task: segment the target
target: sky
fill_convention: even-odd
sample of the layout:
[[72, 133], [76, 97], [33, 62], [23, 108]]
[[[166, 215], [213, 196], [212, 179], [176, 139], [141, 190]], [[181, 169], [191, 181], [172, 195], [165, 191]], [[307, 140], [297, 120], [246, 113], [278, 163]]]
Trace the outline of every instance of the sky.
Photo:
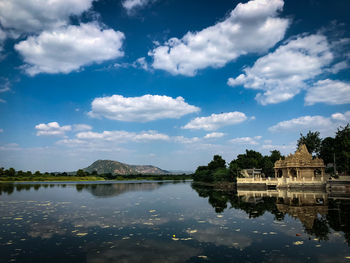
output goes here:
[[229, 162], [248, 148], [267, 154], [276, 149], [287, 155], [295, 151], [297, 138], [309, 131], [319, 131], [322, 138], [335, 135], [336, 129], [350, 122], [350, 46], [349, 17], [350, 4], [349, 0], [255, 0], [247, 1], [225, 0], [21, 0], [0, 0], [0, 166], [17, 170], [72, 171], [88, 166], [97, 159], [109, 159], [131, 164], [151, 164], [167, 170], [195, 170], [198, 165], [206, 165], [216, 153]]

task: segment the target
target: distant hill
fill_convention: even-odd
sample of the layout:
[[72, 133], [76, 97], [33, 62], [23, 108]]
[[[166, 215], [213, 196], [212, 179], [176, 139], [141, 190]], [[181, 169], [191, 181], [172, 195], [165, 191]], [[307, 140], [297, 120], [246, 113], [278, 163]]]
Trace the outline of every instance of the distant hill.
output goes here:
[[168, 174], [169, 172], [161, 169], [157, 167], [150, 165], [131, 165], [123, 163], [117, 161], [107, 160], [98, 160], [86, 168], [82, 169], [85, 171], [90, 173], [96, 170], [98, 174], [107, 174], [107, 173], [124, 175], [133, 174]]

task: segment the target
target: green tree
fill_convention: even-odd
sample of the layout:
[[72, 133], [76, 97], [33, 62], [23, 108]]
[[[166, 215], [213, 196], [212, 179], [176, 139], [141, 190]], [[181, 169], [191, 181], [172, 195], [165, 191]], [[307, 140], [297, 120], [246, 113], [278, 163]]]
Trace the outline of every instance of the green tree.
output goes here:
[[34, 176], [38, 176], [38, 177], [42, 175], [40, 172], [41, 171], [36, 171], [34, 174]]
[[321, 141], [320, 134], [318, 131], [314, 132], [309, 131], [305, 137], [302, 133], [300, 133], [300, 137], [297, 142], [297, 147], [298, 147], [303, 144], [305, 144], [308, 150], [311, 154], [316, 154], [314, 155], [318, 156], [320, 155]]
[[274, 163], [272, 162], [270, 157], [268, 156], [264, 156], [263, 159], [262, 171], [265, 175], [267, 177], [274, 177]]
[[247, 153], [238, 155], [236, 160], [237, 164], [240, 169], [258, 168], [262, 167], [263, 161], [263, 157], [260, 153], [253, 150], [246, 150], [246, 152]]
[[220, 168], [216, 170], [213, 174], [214, 180], [217, 181], [229, 181], [230, 179], [230, 175], [228, 170], [225, 166], [225, 168]]
[[234, 160], [230, 162], [229, 167], [229, 173], [231, 177], [232, 177], [234, 181], [237, 181], [237, 178], [242, 176], [241, 175], [240, 170], [241, 172], [241, 170], [238, 165], [236, 161]]
[[208, 169], [213, 172], [217, 170], [218, 169], [222, 168], [226, 168], [226, 161], [219, 155], [214, 155], [213, 160], [209, 163], [208, 164]]
[[321, 144], [320, 153], [320, 158], [322, 158], [325, 164], [333, 163], [334, 162], [335, 146], [335, 139], [331, 137], [326, 137], [326, 138], [322, 140]]
[[6, 174], [8, 175], [6, 176], [15, 176], [16, 174], [16, 172], [14, 168], [10, 168], [8, 169]]
[[81, 169], [79, 169], [76, 173], [76, 175], [80, 177], [84, 177], [86, 175], [84, 171]]
[[280, 152], [281, 151], [275, 150], [269, 152], [271, 153], [270, 155], [270, 159], [273, 164], [278, 160], [283, 158], [283, 157]]
[[344, 127], [339, 127], [336, 133], [335, 140], [335, 145], [336, 163], [337, 167], [340, 172], [344, 172], [348, 174], [350, 173], [350, 125], [348, 124]]

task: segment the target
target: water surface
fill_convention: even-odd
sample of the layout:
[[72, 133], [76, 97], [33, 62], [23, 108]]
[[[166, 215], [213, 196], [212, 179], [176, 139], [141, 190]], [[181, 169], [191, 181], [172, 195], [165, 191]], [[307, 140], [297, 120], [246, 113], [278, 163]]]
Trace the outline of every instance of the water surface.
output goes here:
[[190, 182], [175, 183], [165, 182], [122, 182], [124, 183], [54, 184], [50, 183], [24, 184], [0, 184], [0, 262], [176, 262], [350, 262], [350, 195], [338, 195], [334, 199], [329, 193], [304, 191], [263, 191], [242, 189], [227, 191], [196, 185]]

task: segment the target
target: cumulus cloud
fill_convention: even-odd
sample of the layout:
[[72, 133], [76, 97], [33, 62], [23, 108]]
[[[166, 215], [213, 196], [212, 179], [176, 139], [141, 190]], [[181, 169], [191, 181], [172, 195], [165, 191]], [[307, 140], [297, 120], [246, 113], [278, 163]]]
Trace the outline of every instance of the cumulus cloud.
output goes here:
[[65, 134], [65, 132], [69, 131], [73, 128], [69, 125], [64, 126], [60, 126], [58, 122], [52, 122], [45, 124], [43, 123], [36, 125], [35, 128], [37, 131], [37, 136], [43, 136], [41, 135], [48, 136], [64, 136]]
[[256, 136], [254, 137], [242, 137], [231, 139], [230, 142], [236, 144], [253, 145], [258, 145], [259, 143], [258, 141], [263, 137], [261, 136]]
[[201, 139], [197, 137], [187, 138], [189, 137], [180, 136], [176, 136], [172, 138], [173, 141], [178, 142], [184, 144], [191, 144], [195, 143], [200, 142]]
[[39, 73], [69, 73], [75, 70], [79, 70], [83, 66], [95, 63], [100, 63], [104, 61], [118, 58], [123, 56], [122, 46], [124, 38], [124, 33], [110, 29], [104, 29], [96, 23], [87, 23], [77, 26], [73, 25], [43, 32], [37, 36], [32, 36], [23, 41], [15, 45], [15, 49], [22, 55], [26, 64], [25, 69], [28, 74], [33, 76]]
[[291, 99], [303, 89], [308, 87], [306, 82], [321, 74], [325, 68], [329, 66], [333, 59], [333, 55], [326, 37], [322, 35], [310, 35], [306, 36], [300, 36], [279, 47], [273, 52], [258, 59], [253, 66], [244, 69], [244, 73], [235, 78], [228, 79], [228, 85], [233, 86], [242, 85], [248, 89], [262, 90], [262, 93], [257, 93], [256, 100], [263, 105], [277, 103]]
[[136, 142], [141, 141], [155, 141], [157, 140], [166, 141], [170, 139], [168, 135], [156, 132], [157, 131], [145, 131], [137, 133], [133, 132], [121, 131], [104, 131], [100, 133], [91, 131], [83, 132], [76, 134], [76, 137], [81, 140], [101, 140], [110, 141], [123, 142], [132, 141]]
[[269, 131], [274, 132], [306, 132], [310, 130], [314, 130], [319, 131], [322, 135], [326, 136], [333, 135], [333, 134], [339, 126], [343, 126], [350, 122], [350, 111], [343, 113], [337, 113], [333, 114], [329, 117], [319, 116], [320, 115], [312, 116], [304, 116], [285, 121], [280, 122], [273, 126], [269, 128]]
[[211, 132], [213, 133], [209, 133], [204, 136], [205, 139], [207, 139], [220, 138], [224, 136], [226, 134], [219, 132]]
[[88, 113], [92, 117], [104, 117], [108, 119], [123, 121], [127, 121], [146, 122], [160, 119], [171, 118], [179, 118], [187, 114], [194, 113], [201, 110], [197, 107], [187, 104], [182, 97], [178, 97], [175, 99], [167, 96], [153, 95], [148, 94], [140, 97], [124, 97], [120, 95], [115, 95], [108, 97], [95, 98], [92, 103], [92, 110]]
[[153, 68], [167, 71], [174, 75], [179, 75], [194, 76], [198, 70], [210, 67], [217, 68], [222, 67], [227, 63], [234, 60], [240, 56], [250, 53], [259, 53], [267, 51], [283, 38], [289, 23], [287, 19], [277, 18], [278, 14], [282, 9], [284, 4], [283, 0], [254, 0], [244, 4], [240, 2], [225, 20], [198, 32], [189, 32], [180, 39], [175, 37], [170, 39], [166, 42], [150, 51], [149, 55], [153, 57]]
[[312, 105], [316, 103], [323, 103], [335, 105], [340, 104], [345, 104], [350, 103], [350, 84], [345, 82], [340, 81], [336, 80], [327, 79], [321, 80], [317, 82], [308, 90], [306, 95], [305, 100], [306, 105]]
[[79, 15], [91, 8], [93, 0], [58, 0], [53, 1], [43, 0], [10, 0], [12, 1], [5, 0], [0, 0], [0, 22], [3, 27], [8, 30], [12, 30], [20, 34], [26, 32], [38, 32], [42, 30], [55, 28], [68, 24], [70, 16]]
[[248, 118], [247, 117], [244, 113], [235, 111], [236, 112], [232, 112], [217, 114], [213, 114], [207, 117], [198, 117], [192, 120], [182, 128], [187, 129], [203, 129], [208, 131], [215, 130], [221, 127], [230, 125], [234, 125], [242, 122], [246, 120]]
[[93, 128], [89, 125], [85, 124], [77, 124], [73, 125], [74, 132], [75, 131], [81, 131], [90, 130]]
[[139, 9], [151, 3], [157, 1], [155, 0], [124, 0], [122, 3], [122, 5], [126, 10], [129, 13], [127, 14], [131, 14], [137, 9]]

